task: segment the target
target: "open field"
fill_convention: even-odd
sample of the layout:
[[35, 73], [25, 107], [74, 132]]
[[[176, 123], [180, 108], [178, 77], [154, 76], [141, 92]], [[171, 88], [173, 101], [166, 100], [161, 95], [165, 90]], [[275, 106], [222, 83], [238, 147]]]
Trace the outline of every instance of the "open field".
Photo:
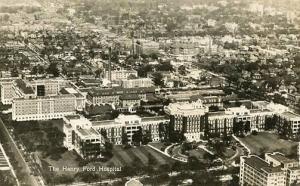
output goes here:
[[253, 135], [247, 136], [243, 138], [238, 138], [243, 142], [244, 142], [247, 147], [250, 148], [252, 154], [260, 154], [263, 152], [269, 152], [278, 151], [282, 152], [286, 154], [290, 154], [292, 152], [293, 146], [298, 145], [296, 144], [298, 143], [287, 140], [280, 139], [278, 135], [272, 133], [268, 133], [264, 132], [263, 133], [259, 133], [257, 136]]

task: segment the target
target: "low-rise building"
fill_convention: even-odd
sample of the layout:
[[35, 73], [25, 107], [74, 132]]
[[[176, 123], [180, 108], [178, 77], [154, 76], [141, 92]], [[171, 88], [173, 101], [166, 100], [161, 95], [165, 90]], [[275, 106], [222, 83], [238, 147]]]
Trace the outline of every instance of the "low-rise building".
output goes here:
[[153, 86], [153, 82], [152, 79], [148, 78], [138, 78], [134, 79], [122, 79], [120, 82], [121, 86], [124, 88], [138, 88], [147, 87], [151, 87]]
[[93, 89], [89, 91], [87, 95], [87, 99], [91, 104], [95, 105], [110, 104], [119, 105], [120, 103], [120, 97], [124, 95], [134, 95], [138, 96], [141, 100], [147, 100], [146, 94], [154, 94], [155, 92], [155, 87], [137, 88], [130, 88], [112, 87], [114, 88], [100, 89]]
[[104, 76], [105, 79], [108, 79], [112, 81], [116, 81], [125, 79], [129, 79], [127, 78], [131, 76], [137, 77], [138, 76], [137, 71], [133, 70], [112, 70], [110, 75], [109, 71], [105, 71]]

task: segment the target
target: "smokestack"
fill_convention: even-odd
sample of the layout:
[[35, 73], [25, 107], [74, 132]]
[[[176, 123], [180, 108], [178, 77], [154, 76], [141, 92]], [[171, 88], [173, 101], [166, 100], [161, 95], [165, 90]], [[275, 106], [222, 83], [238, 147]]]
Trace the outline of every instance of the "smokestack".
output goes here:
[[109, 80], [111, 83], [112, 78], [111, 71], [111, 47], [109, 47], [109, 67], [108, 72]]
[[298, 153], [298, 162], [300, 166], [300, 142], [298, 142], [298, 149], [297, 149], [298, 151], [297, 155]]

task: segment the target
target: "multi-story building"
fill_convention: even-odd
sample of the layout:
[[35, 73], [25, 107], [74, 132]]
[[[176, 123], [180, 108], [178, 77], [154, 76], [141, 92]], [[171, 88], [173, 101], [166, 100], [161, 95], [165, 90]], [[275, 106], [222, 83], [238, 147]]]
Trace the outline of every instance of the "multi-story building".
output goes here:
[[13, 104], [12, 103], [13, 98], [16, 96], [16, 93], [14, 89], [13, 88], [13, 82], [9, 81], [5, 81], [7, 82], [1, 82], [0, 86], [1, 90], [1, 100], [2, 104], [7, 105]]
[[287, 137], [295, 137], [298, 133], [299, 135], [300, 127], [300, 115], [289, 111], [281, 113], [278, 116], [277, 127], [281, 132], [287, 135]]
[[198, 102], [186, 103], [175, 103], [168, 105], [170, 106], [165, 107], [165, 111], [170, 117], [170, 125], [174, 131], [180, 131], [184, 133], [184, 135], [188, 141], [199, 141], [201, 136], [205, 136], [204, 135], [205, 124], [207, 119], [208, 107], [204, 106], [201, 100], [196, 101]]
[[159, 43], [154, 41], [146, 40], [139, 40], [134, 44], [135, 50], [134, 49], [135, 53], [135, 54], [139, 55], [143, 54], [150, 55], [148, 54], [158, 53], [159, 51]]
[[154, 142], [160, 140], [159, 133], [159, 125], [163, 124], [167, 124], [169, 120], [163, 117], [154, 117], [142, 118], [136, 115], [121, 115], [114, 120], [100, 121], [94, 121], [92, 122], [82, 116], [76, 115], [70, 115], [63, 118], [64, 123], [63, 130], [65, 136], [63, 144], [69, 150], [75, 150], [82, 158], [87, 159], [101, 157], [101, 153], [103, 145], [107, 140], [114, 144], [122, 144], [125, 137], [127, 139], [127, 143], [131, 144], [133, 141], [133, 136], [137, 131], [148, 132], [151, 134], [151, 138]]
[[101, 152], [103, 145], [105, 141], [104, 137], [96, 130], [92, 127], [92, 123], [87, 119], [78, 115], [68, 115], [70, 116], [66, 116], [63, 118], [64, 124], [63, 131], [65, 134], [64, 142], [63, 143], [65, 147], [69, 150], [75, 150], [82, 158], [87, 159], [91, 159], [96, 158], [101, 156]]
[[295, 160], [287, 158], [283, 154], [275, 152], [271, 154], [269, 153], [265, 154], [265, 160], [259, 157], [254, 155], [246, 156], [241, 156], [240, 167], [240, 185], [243, 186], [247, 185], [268, 186], [289, 186], [300, 182], [300, 171], [299, 162]]
[[192, 141], [198, 141], [203, 137], [207, 138], [211, 136], [218, 136], [231, 135], [233, 131], [233, 127], [234, 123], [244, 122], [243, 123], [249, 122], [251, 130], [260, 131], [264, 130], [265, 126], [265, 121], [267, 117], [271, 117], [273, 113], [269, 110], [247, 109], [245, 106], [228, 108], [224, 111], [218, 112], [209, 112], [208, 107], [204, 105], [202, 100], [200, 98], [198, 101], [190, 103], [189, 102], [175, 103], [171, 104], [165, 108], [165, 112], [170, 116], [170, 123], [174, 130], [183, 132], [187, 140]]
[[109, 71], [105, 71], [104, 76], [105, 79], [109, 79], [109, 80], [114, 81], [116, 81], [126, 79], [131, 76], [136, 77], [138, 76], [137, 71], [133, 70], [115, 70], [111, 71], [111, 79], [110, 80], [110, 76], [109, 78], [110, 74]]
[[151, 87], [153, 86], [153, 82], [152, 79], [148, 78], [138, 78], [134, 79], [122, 79], [120, 82], [121, 86], [124, 88], [136, 88], [140, 87], [138, 88], [145, 87]]
[[[29, 98], [17, 98], [13, 99], [12, 108], [12, 119], [18, 121], [41, 120], [57, 119], [67, 115], [74, 114], [79, 107], [82, 107], [82, 105], [76, 105], [83, 102], [77, 101], [77, 97], [72, 94], [67, 94], [65, 95], [49, 96]], [[84, 99], [81, 96], [80, 100]]]
[[146, 95], [149, 94], [154, 94], [155, 92], [155, 87], [137, 88], [128, 88], [112, 87], [114, 88], [100, 89], [93, 89], [89, 91], [87, 95], [87, 99], [91, 104], [95, 105], [110, 104], [119, 105], [120, 103], [120, 96], [125, 95], [133, 95], [131, 94], [137, 95], [140, 99], [141, 100], [146, 100]]
[[41, 80], [27, 81], [22, 79], [16, 78], [9, 78], [11, 79], [6, 79], [0, 80], [1, 96], [1, 102], [4, 104], [12, 104], [13, 97], [14, 98], [30, 97], [43, 96], [47, 96], [56, 95], [58, 94], [60, 89], [65, 86], [66, 82], [67, 81], [61, 80]]
[[207, 125], [206, 125], [204, 130], [207, 135], [207, 137], [222, 136], [231, 135], [233, 132], [233, 124], [235, 117], [233, 114], [227, 114], [223, 111], [219, 112], [212, 112], [208, 113], [208, 120]]
[[30, 83], [35, 91], [36, 95], [39, 96], [44, 96], [57, 95], [61, 89], [60, 82], [59, 80], [36, 80]]
[[255, 130], [256, 131], [263, 131], [265, 128], [265, 122], [267, 117], [269, 117], [273, 116], [273, 112], [269, 111], [271, 110], [263, 109], [248, 109], [244, 106], [243, 105], [239, 107], [236, 107], [228, 108], [226, 111], [227, 114], [231, 114], [235, 116], [235, 122], [241, 122], [245, 123], [249, 122], [251, 130], [251, 131]]

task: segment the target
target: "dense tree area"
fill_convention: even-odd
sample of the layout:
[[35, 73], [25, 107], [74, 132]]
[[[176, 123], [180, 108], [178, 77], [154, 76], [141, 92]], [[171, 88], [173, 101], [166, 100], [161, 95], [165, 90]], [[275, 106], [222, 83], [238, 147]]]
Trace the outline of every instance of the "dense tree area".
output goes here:
[[153, 78], [153, 81], [156, 86], [164, 87], [163, 75], [160, 73], [158, 72], [156, 72], [152, 74]]
[[48, 74], [52, 74], [54, 77], [58, 77], [60, 73], [58, 67], [57, 68], [57, 63], [53, 63], [55, 62], [51, 63], [50, 64], [46, 71], [47, 71]]

